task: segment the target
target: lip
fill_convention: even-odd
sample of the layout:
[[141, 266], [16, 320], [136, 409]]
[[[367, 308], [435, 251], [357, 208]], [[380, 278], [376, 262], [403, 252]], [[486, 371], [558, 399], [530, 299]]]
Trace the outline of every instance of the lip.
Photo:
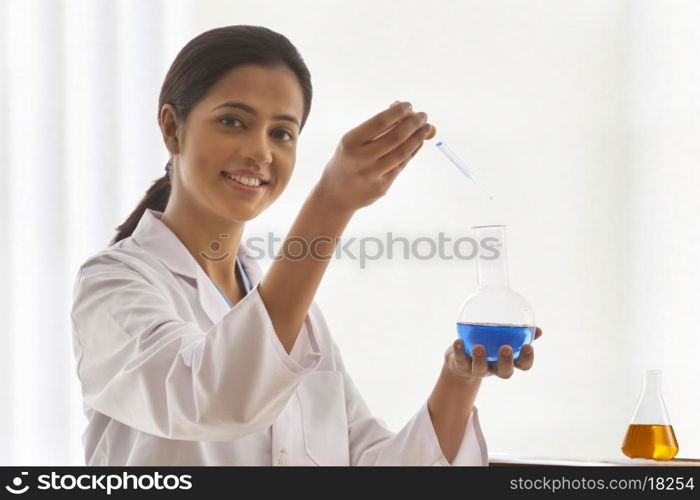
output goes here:
[[257, 172], [249, 170], [244, 170], [228, 171], [224, 171], [230, 175], [240, 175], [261, 180], [263, 183], [267, 183], [270, 181], [261, 174]]
[[226, 182], [229, 187], [237, 192], [249, 193], [252, 194], [262, 192], [265, 188], [267, 184], [262, 184], [259, 186], [248, 186], [229, 179], [222, 175], [223, 180]]

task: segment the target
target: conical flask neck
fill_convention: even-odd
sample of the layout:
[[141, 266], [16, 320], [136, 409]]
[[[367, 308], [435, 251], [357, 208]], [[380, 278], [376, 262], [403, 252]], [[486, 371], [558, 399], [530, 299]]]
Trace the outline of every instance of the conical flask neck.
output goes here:
[[643, 394], [647, 394], [656, 396], [661, 394], [661, 370], [647, 370], [645, 374], [643, 386]]
[[501, 225], [493, 226], [479, 226], [473, 228], [478, 249], [477, 254], [477, 281], [479, 288], [503, 288], [509, 286], [506, 253], [505, 230], [505, 226]]
[[661, 388], [661, 370], [646, 370], [642, 390], [632, 422], [637, 424], [656, 425], [670, 425], [670, 419], [667, 412], [663, 398]]

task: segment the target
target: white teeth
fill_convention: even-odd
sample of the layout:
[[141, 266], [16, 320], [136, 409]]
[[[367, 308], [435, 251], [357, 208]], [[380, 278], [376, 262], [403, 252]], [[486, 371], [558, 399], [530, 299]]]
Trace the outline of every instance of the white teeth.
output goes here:
[[262, 183], [261, 179], [252, 178], [244, 176], [237, 174], [232, 175], [227, 172], [224, 172], [224, 175], [228, 178], [235, 181], [245, 185], [256, 187], [261, 185]]

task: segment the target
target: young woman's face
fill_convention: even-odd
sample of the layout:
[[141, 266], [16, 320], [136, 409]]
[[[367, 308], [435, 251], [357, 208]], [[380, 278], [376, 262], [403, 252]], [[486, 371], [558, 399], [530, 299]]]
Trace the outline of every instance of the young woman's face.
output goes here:
[[[268, 207], [284, 190], [291, 176], [295, 163], [297, 142], [304, 108], [303, 92], [295, 74], [286, 65], [272, 68], [249, 64], [235, 68], [223, 76], [191, 111], [185, 126], [184, 140], [180, 145], [178, 172], [173, 176], [178, 198], [183, 195], [192, 203], [229, 220], [246, 221], [255, 217]], [[259, 187], [242, 185], [257, 177], [264, 181]]]

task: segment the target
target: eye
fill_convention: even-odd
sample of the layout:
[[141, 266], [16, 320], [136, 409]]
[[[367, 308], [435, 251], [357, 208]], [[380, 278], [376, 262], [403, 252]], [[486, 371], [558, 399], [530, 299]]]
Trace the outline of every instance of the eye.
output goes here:
[[288, 137], [289, 138], [284, 141], [287, 142], [291, 141], [294, 139], [294, 135], [286, 130], [282, 129], [277, 130], [283, 134], [286, 134]]
[[[224, 121], [237, 122], [242, 124], [242, 121], [236, 117], [224, 117], [218, 120], [220, 121], [218, 122], [223, 123]], [[231, 125], [229, 125], [223, 124], [228, 127]]]
[[[244, 126], [243, 122], [238, 118], [234, 116], [230, 116], [228, 117], [223, 117], [218, 120], [220, 124], [221, 123], [226, 127], [231, 128], [235, 128], [233, 124], [238, 123]], [[282, 134], [276, 136], [282, 138], [286, 133], [287, 139], [283, 139], [283, 142], [288, 142], [294, 140], [294, 134], [284, 129], [279, 129], [275, 131]], [[229, 122], [231, 123], [224, 123]]]

